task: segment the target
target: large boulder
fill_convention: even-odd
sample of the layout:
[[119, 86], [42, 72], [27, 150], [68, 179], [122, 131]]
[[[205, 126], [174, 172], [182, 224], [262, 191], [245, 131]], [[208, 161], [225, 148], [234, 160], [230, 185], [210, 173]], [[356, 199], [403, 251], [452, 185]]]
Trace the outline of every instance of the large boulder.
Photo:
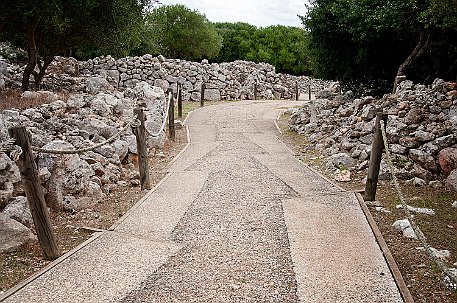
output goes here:
[[87, 79], [86, 84], [86, 91], [92, 94], [96, 94], [102, 92], [108, 92], [108, 91], [112, 92], [114, 89], [112, 85], [104, 78], [100, 77], [91, 77]]
[[219, 89], [206, 89], [204, 93], [205, 100], [212, 101], [219, 101], [221, 100], [221, 96], [220, 91]]
[[16, 251], [22, 246], [26, 244], [37, 240], [32, 232], [27, 227], [20, 223], [12, 219], [5, 214], [0, 212], [0, 253]]
[[438, 154], [438, 160], [440, 167], [445, 174], [448, 175], [454, 170], [457, 169], [457, 148], [446, 148], [441, 150]]
[[17, 196], [12, 199], [8, 204], [3, 211], [4, 214], [30, 228], [32, 227], [33, 222], [31, 213], [28, 204], [27, 198], [23, 196]]

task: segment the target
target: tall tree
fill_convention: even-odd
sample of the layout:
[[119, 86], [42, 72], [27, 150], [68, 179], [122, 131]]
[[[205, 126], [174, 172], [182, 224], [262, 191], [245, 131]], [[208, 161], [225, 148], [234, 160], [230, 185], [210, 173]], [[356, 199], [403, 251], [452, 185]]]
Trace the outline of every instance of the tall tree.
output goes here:
[[26, 49], [28, 54], [28, 63], [23, 74], [22, 89], [27, 90], [30, 86], [30, 75], [34, 76], [35, 87], [38, 88], [48, 66], [56, 55], [74, 48], [92, 46], [110, 52], [115, 55], [122, 55], [127, 53], [140, 42], [140, 29], [143, 23], [143, 8], [151, 2], [147, 0], [74, 0], [70, 1], [60, 0], [4, 0], [0, 4], [0, 40], [10, 42], [14, 45]]
[[215, 57], [219, 52], [222, 45], [222, 38], [217, 32], [212, 23], [207, 20], [205, 16], [197, 11], [189, 9], [183, 5], [170, 5], [156, 8], [148, 14], [146, 20], [145, 31], [144, 52], [149, 52], [153, 54], [162, 54], [168, 57], [192, 60]]
[[298, 75], [303, 74], [309, 74], [310, 70], [310, 57], [308, 53], [308, 49], [307, 32], [300, 28], [277, 25], [264, 28], [260, 28], [244, 23], [216, 23], [216, 27], [223, 38], [223, 46], [219, 54], [214, 60], [217, 62], [240, 60], [244, 60], [269, 63], [275, 66], [277, 71]]
[[315, 0], [309, 8], [308, 13], [302, 20], [310, 35], [310, 40], [315, 72], [320, 77], [339, 80], [348, 85], [359, 84], [381, 88], [384, 93], [389, 88], [395, 75], [405, 74], [410, 79], [421, 82], [431, 81], [436, 77], [453, 78], [457, 69], [451, 65], [457, 57], [456, 42], [455, 11], [457, 0]]

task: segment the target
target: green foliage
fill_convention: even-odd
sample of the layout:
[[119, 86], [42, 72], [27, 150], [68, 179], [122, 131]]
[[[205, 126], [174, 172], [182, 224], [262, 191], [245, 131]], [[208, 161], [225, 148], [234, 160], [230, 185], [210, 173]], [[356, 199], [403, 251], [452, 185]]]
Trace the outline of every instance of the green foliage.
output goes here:
[[[27, 49], [29, 62], [24, 73], [23, 89], [27, 89], [29, 78], [32, 73], [35, 77], [35, 84], [38, 86], [48, 65], [52, 62], [54, 55], [64, 54], [72, 50], [77, 49], [84, 55], [84, 49], [91, 49], [96, 54], [108, 52], [120, 56], [128, 54], [130, 50], [138, 45], [140, 41], [140, 30], [143, 23], [142, 15], [143, 9], [151, 1], [147, 0], [74, 0], [70, 1], [60, 0], [5, 0], [0, 3], [0, 40], [9, 42], [15, 46]], [[41, 72], [35, 74], [34, 70], [37, 64]]]
[[171, 58], [177, 58], [189, 60], [193, 60], [205, 58], [213, 58], [218, 54], [222, 44], [222, 38], [217, 32], [212, 23], [207, 20], [205, 16], [201, 14], [197, 11], [191, 10], [183, 5], [171, 5], [169, 6], [162, 6], [155, 9], [147, 16], [144, 30], [143, 43], [140, 52], [149, 53], [156, 55], [161, 54]]
[[433, 81], [435, 77], [449, 78], [455, 80], [457, 69], [456, 35], [457, 15], [455, 11], [457, 7], [457, 0], [315, 0], [302, 21], [309, 33], [310, 45], [314, 64], [312, 69], [318, 77], [338, 80], [347, 86], [376, 88], [382, 92], [387, 92], [397, 74], [405, 74], [410, 79], [420, 82]]
[[298, 75], [303, 74], [308, 74], [310, 71], [310, 57], [308, 53], [308, 48], [307, 33], [302, 29], [296, 27], [276, 26], [272, 26], [264, 28], [260, 28], [244, 23], [216, 23], [217, 30], [223, 36], [223, 46], [219, 54], [215, 59], [216, 62], [225, 62], [237, 60], [244, 60], [269, 63], [275, 66], [277, 71]]

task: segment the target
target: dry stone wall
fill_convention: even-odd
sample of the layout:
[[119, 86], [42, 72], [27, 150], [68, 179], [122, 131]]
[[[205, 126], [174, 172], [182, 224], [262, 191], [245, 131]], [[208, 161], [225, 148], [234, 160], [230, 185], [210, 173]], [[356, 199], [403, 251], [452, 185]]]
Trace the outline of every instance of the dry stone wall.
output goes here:
[[[434, 186], [446, 185], [457, 190], [457, 83], [436, 79], [431, 87], [413, 83], [408, 80], [401, 82], [394, 94], [385, 95], [380, 101], [369, 96], [357, 99], [353, 98], [351, 92], [337, 94], [340, 88], [327, 89], [316, 94], [317, 99], [298, 109], [291, 109], [290, 129], [307, 136], [311, 143], [307, 148], [314, 149], [325, 155], [328, 168], [332, 170], [347, 168], [353, 171], [366, 171], [371, 151], [376, 110], [383, 109], [388, 115], [387, 133], [391, 151], [395, 159], [397, 176], [418, 185], [429, 183]], [[383, 160], [381, 166], [381, 176], [387, 176], [387, 163]]]
[[183, 100], [199, 101], [202, 82], [206, 83], [205, 99], [212, 100], [225, 100], [254, 99], [254, 84], [258, 83], [258, 95], [265, 99], [290, 99], [295, 92], [296, 82], [302, 92], [307, 91], [309, 86], [315, 91], [320, 90], [328, 86], [328, 82], [318, 80], [303, 76], [299, 77], [277, 73], [272, 65], [263, 63], [256, 64], [252, 62], [240, 61], [219, 64], [215, 63], [210, 64], [206, 59], [199, 63], [176, 59], [167, 59], [162, 56], [154, 57], [150, 55], [146, 55], [139, 57], [131, 57], [114, 60], [111, 56], [97, 58], [79, 63], [80, 74], [98, 74], [106, 77], [114, 87], [129, 88], [135, 86], [138, 81], [144, 81], [152, 85], [159, 86], [166, 90], [171, 85], [174, 89], [179, 82], [183, 88]]
[[[152, 86], [158, 86], [166, 91], [170, 86], [175, 90], [178, 83], [182, 85], [183, 91], [183, 101], [199, 101], [202, 83], [206, 83], [205, 100], [229, 100], [254, 99], [254, 84], [257, 83], [258, 97], [265, 99], [289, 99], [294, 96], [297, 83], [301, 93], [307, 93], [309, 88], [314, 92], [321, 90], [329, 86], [329, 82], [304, 76], [294, 76], [275, 72], [275, 68], [270, 64], [241, 61], [226, 63], [209, 63], [205, 59], [201, 63], [175, 59], [168, 59], [162, 56], [154, 57], [150, 55], [145, 55], [138, 57], [128, 57], [115, 60], [112, 56], [99, 57], [86, 61], [78, 61], [73, 58], [56, 57], [55, 61], [51, 64], [43, 81], [43, 88], [50, 89], [64, 88], [73, 91], [83, 90], [86, 77], [98, 76], [107, 79], [114, 88], [121, 90], [134, 87], [139, 82], [143, 81]], [[0, 77], [7, 86], [19, 86], [24, 67], [4, 63], [3, 74], [0, 64]]]

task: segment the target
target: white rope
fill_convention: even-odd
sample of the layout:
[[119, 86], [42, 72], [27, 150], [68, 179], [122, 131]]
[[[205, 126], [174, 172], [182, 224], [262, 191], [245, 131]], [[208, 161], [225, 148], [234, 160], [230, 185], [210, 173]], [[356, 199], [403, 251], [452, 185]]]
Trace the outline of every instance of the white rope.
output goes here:
[[168, 101], [166, 113], [160, 129], [157, 133], [151, 133], [146, 129], [145, 129], [147, 134], [152, 137], [157, 137], [164, 131], [169, 114], [170, 106], [172, 95], [171, 91], [168, 98]]
[[436, 257], [431, 248], [428, 244], [424, 235], [416, 224], [413, 218], [414, 218], [407, 205], [403, 194], [397, 178], [395, 174], [390, 152], [388, 148], [388, 142], [386, 133], [384, 127], [384, 121], [380, 121], [381, 125], [381, 130], [385, 148], [385, 152], [387, 157], [387, 161], [394, 185], [397, 191], [397, 193], [402, 205], [402, 207], [406, 214], [412, 228], [417, 236], [418, 239], [428, 255], [434, 262], [447, 276], [453, 283], [457, 284], [457, 276], [442, 262]]
[[106, 140], [100, 143], [90, 146], [91, 147], [82, 148], [74, 150], [54, 150], [35, 147], [32, 147], [33, 150], [37, 152], [45, 153], [58, 154], [74, 154], [81, 153], [94, 150], [95, 149], [102, 146], [112, 142], [116, 140], [122, 133], [132, 125], [137, 118], [137, 116], [135, 116], [132, 121], [128, 123], [115, 134]]

